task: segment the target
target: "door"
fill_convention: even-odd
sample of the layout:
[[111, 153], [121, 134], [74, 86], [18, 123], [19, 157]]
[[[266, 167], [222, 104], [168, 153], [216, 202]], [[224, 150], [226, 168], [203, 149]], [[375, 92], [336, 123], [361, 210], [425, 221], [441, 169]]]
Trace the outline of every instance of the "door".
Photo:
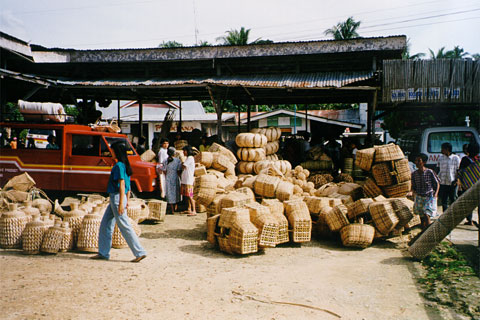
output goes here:
[[66, 139], [70, 139], [71, 143], [69, 143], [70, 150], [67, 154], [66, 161], [66, 169], [65, 173], [66, 189], [70, 190], [86, 192], [106, 192], [111, 168], [114, 163], [105, 141], [101, 135], [81, 134], [72, 134]]

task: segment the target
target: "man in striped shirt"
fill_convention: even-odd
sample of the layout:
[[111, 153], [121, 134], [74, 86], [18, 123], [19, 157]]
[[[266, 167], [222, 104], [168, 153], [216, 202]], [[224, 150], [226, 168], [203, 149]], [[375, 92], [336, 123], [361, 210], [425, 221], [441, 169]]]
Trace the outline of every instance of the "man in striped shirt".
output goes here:
[[439, 196], [442, 206], [444, 213], [447, 209], [450, 201], [450, 204], [456, 200], [457, 196], [457, 174], [459, 167], [460, 163], [460, 159], [457, 155], [452, 153], [452, 145], [447, 142], [441, 145], [441, 155], [437, 164], [439, 168], [438, 176], [440, 180], [440, 185]]

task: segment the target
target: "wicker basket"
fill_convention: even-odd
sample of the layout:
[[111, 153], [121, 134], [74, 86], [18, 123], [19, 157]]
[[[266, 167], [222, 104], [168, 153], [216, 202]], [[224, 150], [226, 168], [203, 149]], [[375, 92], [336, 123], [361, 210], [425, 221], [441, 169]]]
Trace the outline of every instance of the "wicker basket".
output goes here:
[[368, 177], [362, 187], [365, 196], [373, 198], [383, 194], [381, 189], [377, 186], [374, 180]]
[[43, 238], [45, 232], [45, 228], [44, 224], [40, 219], [40, 215], [34, 215], [32, 221], [27, 224], [22, 234], [22, 238], [23, 254], [39, 254]]
[[24, 230], [27, 223], [26, 217], [24, 213], [17, 209], [17, 203], [12, 203], [8, 205], [9, 211], [3, 213], [0, 217], [0, 247], [8, 249], [17, 248], [22, 248], [22, 233]]
[[275, 193], [275, 197], [281, 201], [286, 201], [290, 199], [293, 194], [294, 190], [294, 185], [291, 183], [287, 181], [280, 181], [277, 186]]
[[394, 199], [389, 199], [390, 202], [399, 220], [399, 221], [396, 227], [398, 229], [403, 227], [414, 217], [413, 210], [413, 203], [412, 201], [405, 198], [392, 198]]
[[245, 206], [245, 204], [252, 202], [252, 199], [246, 194], [238, 192], [231, 192], [221, 199], [220, 205], [222, 212], [224, 208], [241, 207]]
[[336, 193], [337, 192], [339, 187], [334, 183], [327, 183], [319, 188], [316, 193], [315, 195], [321, 197], [329, 197], [332, 193]]
[[305, 197], [304, 200], [311, 214], [318, 216], [318, 215], [323, 208], [331, 206], [329, 205], [330, 201], [329, 198], [324, 197], [308, 196], [310, 197]]
[[95, 214], [89, 214], [84, 217], [81, 225], [78, 237], [77, 246], [78, 251], [90, 252], [98, 252], [98, 244], [99, 230], [101, 221], [101, 217]]
[[372, 164], [374, 160], [375, 154], [375, 148], [365, 148], [367, 149], [357, 150], [355, 162], [355, 166], [356, 166], [366, 171], [370, 171], [371, 169]]
[[195, 163], [199, 163], [205, 166], [207, 169], [211, 167], [212, 166], [213, 158], [213, 153], [211, 152], [200, 152], [200, 153], [196, 155], [194, 159], [195, 161]]
[[234, 166], [237, 162], [237, 159], [235, 155], [228, 149], [216, 143], [214, 143], [209, 147], [209, 151], [212, 152], [217, 152], [222, 155], [224, 155]]
[[222, 199], [228, 194], [221, 194], [217, 193], [214, 200], [212, 202], [206, 209], [207, 213], [207, 218], [221, 213], [221, 208], [222, 210], [221, 203]]
[[77, 243], [78, 238], [78, 234], [80, 230], [81, 224], [85, 215], [85, 212], [78, 209], [78, 203], [71, 203], [70, 206], [71, 206], [71, 210], [67, 212], [65, 212], [64, 217], [64, 221], [69, 223], [69, 225], [72, 230], [72, 242], [71, 247], [74, 248], [76, 243]]
[[141, 160], [147, 162], [151, 162], [156, 158], [156, 154], [151, 150], [146, 150], [145, 152], [140, 155]]
[[249, 210], [245, 208], [232, 207], [234, 208], [224, 208], [218, 222], [218, 226], [220, 227], [220, 233], [217, 238], [219, 244], [220, 250], [229, 253], [246, 254], [256, 252], [258, 251], [258, 230], [250, 221]]
[[61, 226], [63, 233], [62, 240], [59, 248], [59, 252], [65, 252], [69, 250], [72, 250], [73, 243], [72, 238], [72, 231], [70, 227], [69, 226], [68, 222], [62, 222]]
[[318, 218], [314, 223], [313, 221], [312, 233], [315, 237], [323, 239], [329, 239], [333, 237], [336, 233], [332, 232], [329, 227], [326, 221], [326, 217], [330, 211], [334, 209], [330, 207], [327, 207], [322, 209], [318, 216]]
[[129, 199], [128, 203], [127, 212], [128, 217], [129, 217], [134, 221], [138, 223], [142, 221], [147, 217], [148, 217], [148, 213], [145, 218], [145, 215], [142, 208], [146, 207], [145, 203], [143, 199], [133, 198], [135, 199]]
[[242, 187], [235, 190], [235, 192], [241, 193], [246, 195], [250, 198], [252, 202], [255, 202], [255, 195], [252, 189], [247, 187]]
[[255, 193], [260, 196], [265, 197], [271, 198], [275, 197], [275, 192], [281, 180], [280, 178], [267, 175], [263, 174], [260, 174], [255, 181], [254, 186]]
[[365, 199], [360, 199], [356, 201], [350, 206], [349, 206], [347, 215], [349, 219], [354, 219], [358, 217], [360, 217], [368, 213], [369, 211], [369, 205], [374, 201], [370, 198], [363, 198]]
[[194, 176], [197, 177], [199, 177], [207, 174], [207, 171], [205, 166], [201, 164], [196, 163], [195, 166]]
[[398, 184], [390, 186], [384, 187], [382, 189], [385, 195], [390, 198], [398, 198], [405, 197], [407, 194], [411, 189], [411, 180]]
[[147, 204], [149, 208], [150, 215], [148, 218], [149, 220], [160, 221], [164, 221], [166, 213], [167, 206], [167, 202], [155, 199], [151, 199], [147, 201]]
[[357, 200], [363, 197], [364, 195], [363, 191], [362, 186], [356, 183], [346, 182], [342, 182], [338, 184], [338, 189], [337, 193], [344, 195], [347, 195], [351, 197], [353, 201]]
[[28, 192], [35, 184], [35, 183], [34, 179], [26, 172], [19, 175], [15, 176], [8, 180], [8, 182], [4, 185], [3, 190], [7, 190], [12, 189], [19, 191]]
[[373, 241], [375, 232], [375, 228], [369, 225], [363, 224], [353, 223], [355, 224], [350, 224], [344, 227], [340, 231], [341, 238], [343, 246], [352, 247], [356, 247], [365, 248], [369, 246]]
[[345, 158], [344, 161], [343, 170], [342, 168], [342, 173], [345, 173], [351, 175], [353, 171], [353, 158]]
[[421, 224], [421, 219], [419, 215], [415, 215], [415, 213], [413, 217], [405, 226], [407, 228], [412, 228]]
[[405, 157], [400, 147], [399, 146], [392, 143], [385, 145], [374, 146], [375, 150], [375, 163], [404, 159]]
[[389, 186], [395, 184], [396, 179], [395, 178], [395, 173], [391, 167], [391, 164], [388, 162], [382, 162], [384, 163], [379, 163], [372, 166], [372, 174], [378, 186]]
[[304, 201], [298, 200], [290, 200], [284, 202], [285, 210], [286, 214], [289, 224], [291, 234], [291, 238], [293, 242], [307, 242], [311, 240], [312, 222], [309, 211], [307, 206]]
[[329, 227], [331, 231], [336, 232], [341, 230], [342, 228], [350, 223], [347, 217], [348, 209], [345, 205], [341, 204], [333, 208], [327, 213], [325, 218], [326, 222]]
[[220, 233], [219, 232], [218, 223], [220, 216], [221, 215], [216, 215], [211, 217], [207, 218], [207, 241], [211, 243], [213, 245], [217, 245], [217, 239], [216, 234]]
[[218, 183], [217, 185], [218, 180], [216, 176], [207, 174], [196, 178], [196, 185], [198, 185], [197, 194], [196, 192], [195, 200], [201, 204], [207, 206], [215, 199], [216, 192]]
[[277, 220], [271, 213], [269, 208], [255, 202], [246, 205], [246, 207], [249, 211], [250, 215], [250, 220], [257, 228], [259, 233], [258, 238], [260, 248], [261, 247], [275, 247], [277, 243], [278, 231], [279, 228]]
[[61, 245], [64, 233], [63, 228], [62, 230], [60, 222], [56, 222], [55, 226], [51, 227], [45, 232], [42, 243], [41, 247], [41, 251], [43, 252], [56, 254], [59, 250]]
[[383, 201], [379, 202], [373, 202], [369, 207], [370, 214], [374, 222], [375, 226], [381, 234], [386, 235], [392, 231], [396, 226], [398, 224], [399, 220], [390, 202], [388, 201]]
[[277, 244], [289, 242], [288, 224], [288, 220], [284, 214], [284, 204], [277, 199], [262, 199], [262, 205], [267, 206], [270, 210], [271, 214], [276, 218], [279, 228], [277, 238]]
[[406, 182], [411, 180], [411, 172], [408, 164], [408, 160], [406, 159], [402, 159], [393, 162], [393, 167], [396, 174], [396, 179], [397, 183], [399, 183]]

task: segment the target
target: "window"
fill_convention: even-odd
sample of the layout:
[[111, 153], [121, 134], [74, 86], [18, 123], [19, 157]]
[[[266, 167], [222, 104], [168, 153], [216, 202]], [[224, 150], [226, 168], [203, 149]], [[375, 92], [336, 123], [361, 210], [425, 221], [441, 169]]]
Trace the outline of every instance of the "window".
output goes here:
[[448, 132], [437, 132], [429, 134], [428, 138], [428, 142], [427, 151], [431, 153], [441, 153], [441, 145], [446, 142], [449, 142], [452, 146], [452, 153], [463, 153], [463, 144], [468, 144], [475, 141], [475, 138], [472, 132], [466, 131], [452, 131]]
[[[107, 142], [109, 145], [110, 146], [114, 143], [121, 141], [126, 147], [127, 156], [128, 155], [134, 155], [135, 153], [131, 145], [128, 140], [124, 138], [110, 137], [105, 137]], [[103, 150], [102, 151], [103, 153]]]
[[100, 136], [84, 135], [72, 135], [72, 155], [95, 156], [100, 156]]

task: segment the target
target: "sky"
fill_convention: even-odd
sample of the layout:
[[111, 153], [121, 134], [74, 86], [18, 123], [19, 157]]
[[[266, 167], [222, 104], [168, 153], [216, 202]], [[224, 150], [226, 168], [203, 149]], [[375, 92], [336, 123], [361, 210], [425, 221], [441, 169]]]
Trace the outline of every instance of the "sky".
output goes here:
[[411, 54], [422, 52], [428, 55], [429, 49], [436, 51], [442, 47], [449, 50], [458, 45], [471, 54], [480, 52], [480, 0], [474, 0], [333, 0], [175, 0], [83, 0], [79, 1], [65, 0], [0, 0], [0, 31], [34, 44], [50, 47], [85, 49], [143, 48], [156, 47], [164, 41], [177, 41], [188, 47], [205, 40], [214, 45], [218, 43], [217, 38], [225, 35], [226, 31], [243, 27], [251, 30], [250, 35], [251, 41], [258, 38], [272, 40], [276, 42], [290, 41], [329, 40], [324, 31], [351, 16], [361, 23], [358, 33], [363, 37], [373, 37], [395, 35], [405, 35], [409, 38]]

